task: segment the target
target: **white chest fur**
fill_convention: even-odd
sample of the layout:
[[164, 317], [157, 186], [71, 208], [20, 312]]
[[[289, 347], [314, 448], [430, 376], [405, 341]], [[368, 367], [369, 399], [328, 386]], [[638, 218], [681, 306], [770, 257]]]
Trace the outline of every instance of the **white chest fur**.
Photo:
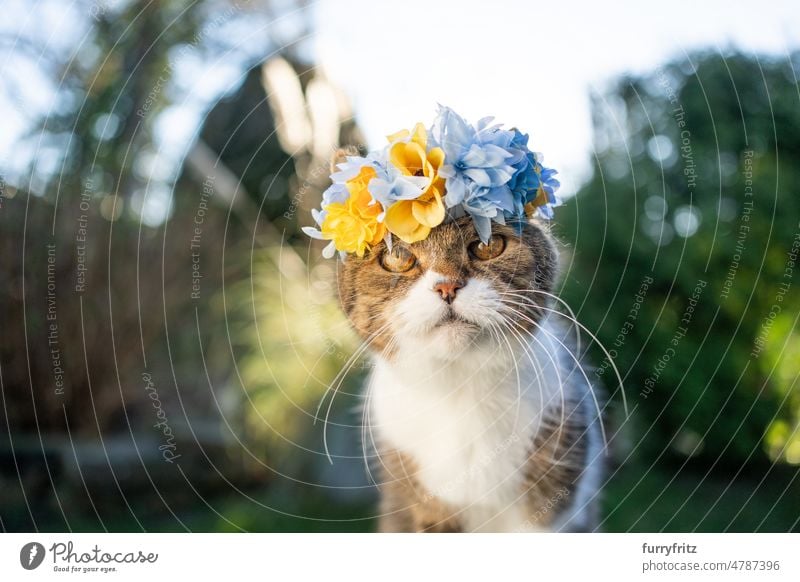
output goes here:
[[518, 529], [527, 520], [523, 509], [524, 471], [533, 438], [539, 428], [540, 414], [544, 407], [560, 398], [558, 384], [543, 380], [553, 375], [552, 356], [535, 357], [536, 365], [526, 355], [522, 358], [502, 346], [470, 348], [453, 362], [428, 356], [421, 350], [416, 353], [400, 353], [391, 363], [379, 358], [370, 380], [371, 430], [384, 442], [409, 455], [416, 462], [417, 478], [429, 493], [462, 510], [470, 529]]

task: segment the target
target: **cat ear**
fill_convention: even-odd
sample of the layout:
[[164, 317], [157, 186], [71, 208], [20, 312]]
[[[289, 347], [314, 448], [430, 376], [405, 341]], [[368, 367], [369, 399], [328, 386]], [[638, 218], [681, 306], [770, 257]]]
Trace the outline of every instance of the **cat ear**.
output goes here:
[[330, 162], [330, 170], [332, 174], [338, 171], [337, 164], [342, 163], [346, 161], [347, 156], [358, 156], [360, 153], [357, 147], [352, 145], [350, 145], [337, 149], [332, 155]]

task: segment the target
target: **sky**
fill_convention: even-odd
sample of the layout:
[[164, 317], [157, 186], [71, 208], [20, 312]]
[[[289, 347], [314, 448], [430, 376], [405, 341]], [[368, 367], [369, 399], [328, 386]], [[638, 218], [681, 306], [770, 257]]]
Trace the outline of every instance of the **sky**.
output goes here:
[[531, 148], [544, 154], [546, 165], [559, 169], [563, 195], [570, 196], [589, 177], [592, 143], [589, 95], [601, 92], [619, 73], [652, 71], [665, 62], [699, 48], [725, 52], [734, 49], [762, 54], [783, 55], [800, 47], [800, 10], [796, 2], [674, 1], [666, 3], [631, 1], [597, 3], [562, 0], [550, 3], [501, 0], [489, 2], [409, 0], [402, 3], [352, 0], [323, 0], [315, 5], [316, 33], [314, 41], [316, 55], [331, 77], [353, 98], [355, 111], [371, 147], [382, 146], [385, 135], [418, 122], [431, 123], [437, 103], [448, 105], [472, 121], [487, 116], [531, 134]]

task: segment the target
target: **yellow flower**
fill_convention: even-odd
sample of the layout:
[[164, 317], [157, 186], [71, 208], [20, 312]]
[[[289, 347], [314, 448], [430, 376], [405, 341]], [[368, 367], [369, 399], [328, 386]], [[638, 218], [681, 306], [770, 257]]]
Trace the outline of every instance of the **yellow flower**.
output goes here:
[[344, 203], [331, 203], [324, 208], [326, 215], [320, 228], [322, 235], [325, 239], [332, 240], [337, 250], [357, 254], [360, 258], [372, 246], [378, 243], [384, 238], [386, 231], [386, 225], [377, 220], [382, 211], [381, 205], [374, 202], [367, 188], [369, 181], [376, 176], [374, 168], [366, 166], [361, 169], [359, 174], [346, 183], [350, 195]]
[[445, 180], [438, 176], [438, 171], [444, 160], [444, 152], [439, 146], [427, 151], [427, 132], [423, 124], [417, 123], [412, 132], [403, 130], [388, 137], [390, 143], [395, 142], [390, 148], [389, 159], [392, 164], [405, 175], [424, 176], [430, 180], [429, 185], [418, 198], [411, 200], [400, 200], [391, 205], [386, 211], [385, 222], [388, 229], [406, 243], [412, 243], [426, 238], [432, 228], [438, 226], [445, 219], [445, 208], [442, 198]]

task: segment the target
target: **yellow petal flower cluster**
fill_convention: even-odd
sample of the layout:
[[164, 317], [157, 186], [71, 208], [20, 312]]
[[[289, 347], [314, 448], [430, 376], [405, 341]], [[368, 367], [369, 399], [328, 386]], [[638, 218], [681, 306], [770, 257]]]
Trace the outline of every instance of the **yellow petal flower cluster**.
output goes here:
[[423, 124], [417, 123], [412, 132], [404, 130], [392, 135], [388, 139], [392, 145], [389, 152], [389, 161], [405, 175], [425, 177], [429, 179], [429, 185], [416, 200], [399, 200], [387, 209], [385, 221], [388, 230], [407, 243], [412, 243], [426, 238], [432, 229], [442, 223], [445, 217], [445, 208], [443, 198], [445, 180], [438, 176], [438, 171], [444, 160], [444, 152], [439, 146], [427, 151], [427, 132]]
[[365, 251], [382, 240], [386, 233], [386, 225], [378, 220], [382, 212], [381, 206], [372, 199], [367, 187], [370, 180], [375, 177], [375, 171], [372, 167], [364, 166], [358, 175], [348, 181], [346, 185], [350, 195], [345, 202], [335, 202], [325, 206], [326, 215], [320, 228], [323, 238], [333, 241], [337, 250], [355, 254], [360, 257], [364, 256]]

